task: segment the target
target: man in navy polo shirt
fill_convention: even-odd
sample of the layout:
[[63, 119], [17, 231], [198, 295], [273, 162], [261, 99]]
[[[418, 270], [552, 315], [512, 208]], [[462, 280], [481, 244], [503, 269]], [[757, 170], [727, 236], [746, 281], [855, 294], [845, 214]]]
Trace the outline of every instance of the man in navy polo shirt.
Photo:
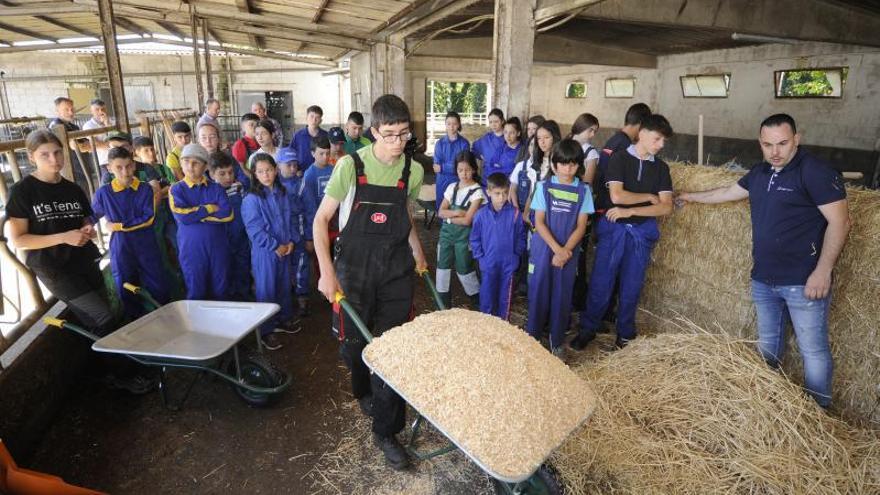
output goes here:
[[828, 337], [828, 319], [833, 267], [844, 246], [850, 226], [846, 193], [841, 175], [826, 162], [798, 148], [799, 138], [793, 117], [776, 113], [761, 123], [759, 141], [765, 159], [737, 182], [725, 187], [702, 192], [683, 192], [677, 198], [685, 202], [716, 203], [750, 199], [753, 237], [752, 297], [757, 311], [758, 346], [763, 358], [773, 367], [779, 367], [785, 347], [785, 324], [790, 320], [793, 324], [804, 367], [806, 389], [820, 406], [827, 408], [831, 403], [833, 366]]
[[570, 342], [570, 348], [581, 351], [594, 339], [602, 318], [610, 303], [615, 283], [619, 281], [619, 292], [616, 345], [621, 348], [636, 337], [635, 317], [641, 291], [653, 248], [660, 235], [656, 218], [670, 214], [673, 209], [673, 189], [668, 165], [656, 156], [662, 149], [673, 131], [667, 119], [655, 113], [642, 119], [637, 142], [612, 156], [604, 180], [604, 186], [598, 186], [598, 208], [604, 211], [596, 223], [597, 247], [586, 299], [586, 308], [581, 314], [579, 335]]

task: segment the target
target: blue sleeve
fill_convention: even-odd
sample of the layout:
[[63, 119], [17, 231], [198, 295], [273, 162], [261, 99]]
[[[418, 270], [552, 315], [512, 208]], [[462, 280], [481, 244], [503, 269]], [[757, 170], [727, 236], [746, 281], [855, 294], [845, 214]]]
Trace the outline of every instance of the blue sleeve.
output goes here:
[[594, 205], [592, 191], [589, 185], [585, 184], [585, 196], [580, 209], [579, 214], [591, 214], [595, 212], [595, 207]]
[[218, 209], [217, 211], [205, 217], [203, 221], [220, 222], [230, 222], [234, 217], [234, 213], [226, 192], [222, 187], [215, 183], [210, 186], [212, 191], [213, 203], [217, 205]]
[[544, 192], [544, 181], [541, 181], [536, 184], [530, 206], [530, 209], [534, 211], [546, 211], [546, 204]]
[[245, 228], [253, 247], [274, 251], [281, 243], [270, 234], [270, 227], [264, 220], [260, 212], [259, 202], [262, 200], [254, 194], [250, 194], [244, 198], [242, 206], [242, 215]]
[[123, 228], [137, 227], [141, 228], [150, 226], [155, 215], [153, 189], [147, 184], [143, 184], [138, 190], [134, 198], [133, 218], [123, 221]]
[[514, 228], [514, 232], [515, 236], [514, 241], [515, 242], [514, 249], [514, 253], [518, 256], [520, 256], [527, 251], [527, 230], [525, 222], [522, 219], [521, 212], [518, 211], [515, 217]]
[[155, 180], [156, 181], [160, 181], [161, 177], [156, 169], [153, 165], [149, 164], [145, 164], [144, 169], [145, 167], [145, 176], [148, 182]]
[[[306, 240], [313, 240], [312, 229], [314, 217], [314, 214], [309, 215], [308, 194], [306, 188], [306, 182], [304, 178], [300, 185], [298, 194], [300, 199], [301, 209], [300, 219], [302, 231], [304, 234]], [[318, 211], [316, 207], [314, 211]]]
[[208, 215], [207, 210], [198, 204], [189, 204], [185, 195], [181, 193], [187, 186], [183, 181], [177, 183], [170, 189], [169, 196], [169, 202], [170, 208], [174, 217], [177, 222], [186, 225], [198, 223]]
[[478, 210], [473, 219], [471, 231], [469, 237], [469, 242], [473, 258], [478, 260], [483, 257], [484, 254], [482, 240], [482, 231], [481, 210]]
[[96, 192], [92, 203], [92, 208], [93, 212], [90, 218], [93, 224], [97, 223], [98, 220], [103, 217], [106, 213], [103, 206], [104, 188], [102, 187]]
[[802, 176], [805, 188], [808, 195], [817, 206], [820, 206], [838, 201], [846, 198], [845, 186], [841, 174], [831, 166], [820, 162], [815, 162], [811, 163], [805, 163], [802, 167]]
[[288, 232], [290, 232], [290, 241], [297, 245], [301, 242], [301, 237], [298, 228], [299, 224], [298, 219], [293, 215], [294, 205], [293, 197], [289, 194], [285, 194], [284, 199], [287, 205], [284, 217], [282, 220], [286, 220], [288, 224]]
[[445, 158], [445, 149], [444, 142], [446, 141], [442, 138], [436, 142], [434, 150], [433, 163], [440, 165], [442, 168]]

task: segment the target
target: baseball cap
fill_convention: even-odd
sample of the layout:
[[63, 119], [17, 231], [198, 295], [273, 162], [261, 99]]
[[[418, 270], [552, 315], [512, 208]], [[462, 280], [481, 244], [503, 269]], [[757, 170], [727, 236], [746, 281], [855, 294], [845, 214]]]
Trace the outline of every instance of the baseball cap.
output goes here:
[[329, 129], [329, 141], [332, 143], [336, 143], [345, 142], [345, 137], [343, 129], [340, 127], [333, 127]]
[[296, 151], [292, 149], [286, 147], [282, 147], [277, 150], [276, 154], [275, 159], [277, 163], [283, 163], [298, 162], [298, 157]]
[[185, 146], [182, 151], [181, 155], [181, 159], [186, 158], [195, 158], [207, 164], [209, 160], [208, 152], [205, 148], [200, 145], [196, 143], [192, 143]]
[[120, 140], [128, 142], [130, 145], [132, 142], [132, 137], [129, 133], [121, 131], [111, 131], [107, 133], [107, 140]]

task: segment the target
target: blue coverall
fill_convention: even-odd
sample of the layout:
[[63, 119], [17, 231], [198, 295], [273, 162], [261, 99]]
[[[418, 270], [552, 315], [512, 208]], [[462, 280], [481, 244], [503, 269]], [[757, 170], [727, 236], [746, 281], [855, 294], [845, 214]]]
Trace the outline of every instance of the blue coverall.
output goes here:
[[235, 301], [247, 301], [252, 300], [251, 293], [251, 274], [250, 245], [248, 236], [245, 228], [241, 211], [245, 190], [241, 184], [233, 183], [230, 187], [225, 189], [229, 203], [234, 215], [232, 221], [226, 224], [230, 255], [230, 265], [228, 285], [229, 289], [229, 299]]
[[[516, 164], [516, 159], [519, 152], [523, 145], [520, 141], [515, 148], [511, 148], [502, 137], [502, 145], [496, 149], [496, 153], [491, 160], [486, 160], [483, 165], [483, 172], [481, 178], [484, 186], [489, 175], [496, 173], [501, 173], [509, 177], [513, 170]], [[523, 202], [520, 206], [524, 206]]]
[[228, 280], [230, 265], [230, 253], [225, 224], [233, 220], [234, 214], [227, 198], [226, 191], [218, 184], [209, 181], [203, 176], [198, 182], [191, 182], [187, 177], [172, 186], [169, 193], [169, 202], [171, 210], [178, 224], [178, 237], [179, 259], [187, 290], [186, 299], [203, 299], [224, 300], [228, 298]]
[[459, 153], [470, 149], [470, 144], [463, 136], [459, 135], [455, 141], [449, 141], [448, 136], [442, 137], [435, 145], [433, 159], [435, 164], [440, 165], [440, 172], [435, 176], [436, 209], [439, 210], [447, 187], [458, 180], [455, 159]]
[[294, 176], [287, 178], [281, 178], [281, 182], [284, 186], [290, 202], [293, 229], [299, 234], [300, 242], [295, 244], [295, 249], [290, 257], [291, 275], [295, 295], [299, 297], [309, 296], [310, 290], [310, 257], [305, 247], [305, 243], [312, 240], [311, 224], [308, 229], [301, 195], [303, 187], [302, 177]]
[[273, 189], [263, 188], [263, 196], [256, 192], [246, 195], [242, 205], [242, 213], [246, 230], [251, 242], [251, 257], [257, 302], [273, 302], [281, 305], [281, 310], [271, 319], [261, 325], [261, 335], [271, 334], [276, 326], [292, 319], [292, 305], [290, 267], [289, 255], [281, 257], [274, 251], [280, 246], [290, 243], [299, 244], [300, 240], [298, 232], [294, 229], [289, 199], [285, 191], [275, 186]]
[[526, 228], [521, 218], [520, 211], [508, 201], [497, 212], [489, 200], [486, 205], [480, 207], [473, 219], [470, 240], [472, 255], [479, 263], [481, 275], [480, 294], [480, 312], [494, 315], [506, 320], [509, 318], [514, 276], [518, 267], [520, 257], [526, 248]]
[[[314, 157], [311, 153], [311, 143], [313, 138], [309, 132], [307, 126], [295, 132], [291, 141], [288, 145], [289, 148], [295, 151], [299, 161], [299, 170], [304, 172], [308, 170], [314, 161]], [[317, 136], [330, 136], [326, 130], [319, 128]]]
[[122, 224], [122, 230], [114, 231], [110, 239], [111, 268], [118, 294], [123, 303], [126, 315], [133, 319], [143, 314], [144, 310], [136, 296], [123, 288], [125, 282], [143, 286], [161, 304], [167, 303], [169, 298], [169, 289], [156, 236], [152, 226], [155, 220], [155, 203], [153, 190], [149, 184], [134, 178], [128, 187], [123, 186], [115, 179], [97, 190], [92, 205], [94, 221], [104, 216], [109, 222]]
[[[568, 327], [572, 302], [572, 293], [581, 246], [580, 241], [572, 251], [572, 256], [562, 268], [554, 267], [551, 262], [554, 254], [551, 248], [537, 232], [532, 238], [530, 249], [528, 284], [528, 309], [527, 332], [538, 340], [548, 320], [550, 328], [550, 345], [552, 350], [562, 345], [565, 333]], [[544, 222], [558, 244], [564, 245], [576, 228], [582, 205], [586, 200], [593, 204], [589, 187], [576, 179], [574, 184], [562, 184], [551, 180], [543, 181], [541, 189], [536, 188], [535, 195], [543, 194], [545, 208]], [[587, 214], [592, 212], [591, 205]]]

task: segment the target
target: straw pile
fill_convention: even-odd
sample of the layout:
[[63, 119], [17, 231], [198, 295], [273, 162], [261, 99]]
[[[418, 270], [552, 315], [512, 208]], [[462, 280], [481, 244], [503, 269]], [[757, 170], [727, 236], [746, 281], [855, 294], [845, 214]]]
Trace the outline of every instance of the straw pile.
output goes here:
[[364, 359], [405, 397], [407, 401], [433, 423], [442, 426], [449, 438], [499, 477], [515, 479], [532, 473], [567, 435], [587, 418], [594, 407], [595, 397], [590, 388], [567, 367], [521, 330], [496, 317], [459, 309], [423, 314], [411, 322], [386, 332], [364, 350]]
[[794, 383], [767, 367], [749, 344], [720, 334], [666, 334], [637, 340], [623, 350], [574, 370], [592, 385], [600, 398], [594, 417], [558, 450], [552, 460], [565, 484], [567, 494], [608, 493], [659, 494], [740, 494], [859, 494], [880, 493], [880, 438], [854, 429], [822, 412]]
[[[755, 317], [750, 298], [749, 277], [751, 265], [751, 226], [748, 201], [734, 204], [714, 205], [687, 205], [660, 223], [661, 238], [655, 249], [641, 303], [642, 308], [661, 318], [649, 320], [647, 326], [662, 330], [676, 330], [665, 322], [683, 314], [704, 328], [742, 338], [755, 339]], [[848, 196], [853, 226], [845, 249], [836, 267], [829, 331], [835, 363], [834, 404], [848, 420], [856, 422], [880, 422], [877, 387], [880, 382], [880, 249], [880, 192], [849, 189]], [[670, 164], [675, 190], [699, 191], [730, 184], [742, 175], [717, 168], [679, 164]], [[801, 383], [800, 359], [792, 337], [785, 367], [797, 383]]]

